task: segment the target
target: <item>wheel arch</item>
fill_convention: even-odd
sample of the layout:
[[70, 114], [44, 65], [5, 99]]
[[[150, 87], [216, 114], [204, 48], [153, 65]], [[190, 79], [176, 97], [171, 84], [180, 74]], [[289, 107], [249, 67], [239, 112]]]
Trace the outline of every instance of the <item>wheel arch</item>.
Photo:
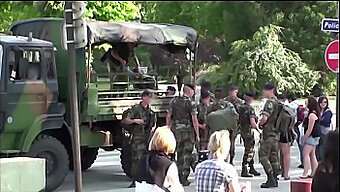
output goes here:
[[[67, 147], [68, 142], [67, 139], [71, 143], [70, 139], [71, 137], [70, 131], [69, 127], [64, 120], [63, 116], [58, 114], [59, 115], [42, 115], [36, 118], [36, 119], [30, 129], [24, 134], [23, 135], [21, 139], [21, 151], [24, 152], [28, 152], [33, 142], [39, 135], [44, 134], [52, 136], [58, 139], [59, 140]], [[65, 136], [68, 135], [68, 137]]]

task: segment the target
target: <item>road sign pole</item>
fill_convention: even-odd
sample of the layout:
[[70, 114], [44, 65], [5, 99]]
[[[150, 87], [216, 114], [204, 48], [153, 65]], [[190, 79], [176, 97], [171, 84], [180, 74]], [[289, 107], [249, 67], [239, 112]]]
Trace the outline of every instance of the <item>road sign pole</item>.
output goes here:
[[339, 129], [340, 121], [339, 106], [340, 102], [339, 104], [339, 73], [337, 73], [337, 82], [336, 80], [337, 85], [336, 100], [336, 127], [337, 131]]
[[[73, 131], [72, 138], [73, 160], [75, 175], [75, 192], [83, 192], [82, 185], [81, 159], [80, 154], [80, 144], [79, 127], [78, 104], [76, 73], [75, 60], [75, 43], [67, 43], [68, 53], [68, 69], [69, 99], [71, 111], [71, 126]], [[66, 22], [67, 26], [73, 25], [73, 19], [72, 2], [65, 1], [65, 12]], [[74, 27], [66, 27], [67, 33], [67, 40], [72, 41], [75, 39], [74, 34]]]

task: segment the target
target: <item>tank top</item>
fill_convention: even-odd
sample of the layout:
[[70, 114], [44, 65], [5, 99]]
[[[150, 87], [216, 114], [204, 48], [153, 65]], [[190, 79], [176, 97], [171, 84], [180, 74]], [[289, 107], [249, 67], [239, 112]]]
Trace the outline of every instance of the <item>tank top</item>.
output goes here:
[[[315, 137], [319, 137], [321, 136], [320, 123], [320, 118], [318, 117], [319, 118], [315, 121], [312, 132], [311, 131], [311, 136], [315, 138]], [[310, 113], [304, 120], [303, 124], [304, 128], [304, 133], [306, 133], [308, 129], [309, 123], [309, 119]], [[317, 114], [315, 112], [311, 112], [314, 113], [316, 116]]]

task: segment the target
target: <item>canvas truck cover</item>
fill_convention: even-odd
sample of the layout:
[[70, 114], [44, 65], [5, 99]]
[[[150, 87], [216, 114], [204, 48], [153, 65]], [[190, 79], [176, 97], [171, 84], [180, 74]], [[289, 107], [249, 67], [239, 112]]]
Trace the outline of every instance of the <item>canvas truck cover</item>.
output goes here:
[[223, 130], [235, 130], [237, 127], [237, 121], [235, 118], [235, 111], [231, 108], [226, 108], [224, 109], [215, 111], [210, 113], [207, 117], [207, 123], [210, 129], [209, 130], [210, 134], [216, 131]]
[[[188, 48], [192, 51], [194, 51], [196, 47], [198, 38], [196, 30], [190, 27], [172, 24], [139, 23], [135, 22], [116, 22], [94, 21], [87, 21], [88, 31], [88, 42], [93, 45], [99, 45], [105, 43], [125, 42], [146, 44], [165, 45], [169, 51], [179, 49], [183, 49]], [[59, 23], [60, 27], [63, 20], [62, 18], [39, 18], [37, 19], [32, 19], [20, 21], [13, 24], [10, 29], [14, 35], [18, 35], [27, 36], [29, 32], [33, 32], [34, 37], [44, 39], [49, 30], [46, 24], [51, 23]], [[61, 27], [60, 30], [60, 35], [61, 33]]]

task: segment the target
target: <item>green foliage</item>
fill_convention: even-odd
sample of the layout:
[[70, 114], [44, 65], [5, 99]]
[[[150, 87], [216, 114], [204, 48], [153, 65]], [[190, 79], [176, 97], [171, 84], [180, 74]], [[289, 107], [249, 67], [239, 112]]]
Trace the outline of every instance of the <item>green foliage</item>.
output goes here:
[[272, 82], [276, 84], [279, 92], [292, 91], [304, 95], [309, 93], [311, 88], [315, 85], [319, 77], [318, 73], [311, 71], [305, 63], [304, 64], [298, 54], [284, 47], [280, 39], [281, 28], [274, 25], [269, 25], [260, 28], [253, 36], [253, 38], [249, 40], [239, 40], [232, 43], [230, 54], [230, 60], [221, 64], [221, 66], [214, 69], [212, 73], [208, 74], [206, 78], [216, 85], [224, 85], [237, 84], [242, 92], [247, 91], [247, 90], [259, 93], [265, 83]]

